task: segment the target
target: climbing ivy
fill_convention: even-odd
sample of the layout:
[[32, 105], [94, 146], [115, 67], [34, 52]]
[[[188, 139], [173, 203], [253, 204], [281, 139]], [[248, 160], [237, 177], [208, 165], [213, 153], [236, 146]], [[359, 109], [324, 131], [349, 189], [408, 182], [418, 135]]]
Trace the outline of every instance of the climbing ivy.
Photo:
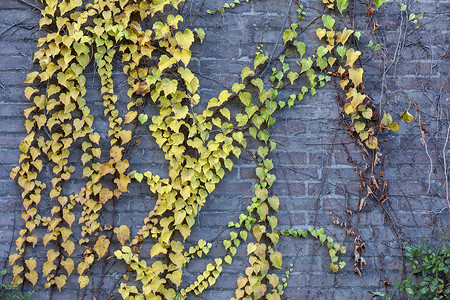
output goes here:
[[[190, 293], [199, 294], [214, 284], [222, 272], [223, 264], [231, 264], [240, 246], [246, 244], [248, 263], [244, 276], [238, 277], [235, 299], [280, 299], [292, 269], [292, 264], [281, 280], [275, 271], [283, 269], [283, 257], [277, 246], [281, 236], [306, 237], [310, 234], [329, 249], [330, 269], [334, 273], [346, 265], [339, 261], [338, 254], [347, 251], [321, 228], [279, 230], [276, 215], [281, 202], [271, 189], [276, 180], [270, 155], [277, 145], [270, 137], [270, 127], [276, 123], [275, 113], [291, 107], [307, 95], [314, 96], [318, 90], [336, 78], [346, 98], [341, 107], [351, 122], [351, 133], [365, 151], [377, 151], [379, 147], [377, 136], [383, 129], [397, 130], [398, 126], [387, 112], [381, 119], [365, 93], [362, 67], [357, 62], [362, 53], [348, 45], [350, 40], [361, 35], [346, 27], [338, 29], [331, 14], [322, 15], [323, 28], [316, 29], [316, 37], [323, 43], [307, 55], [307, 43], [298, 40], [302, 20], [306, 14], [299, 5], [297, 22], [291, 22], [282, 37], [285, 48], [279, 57], [269, 57], [261, 45], [257, 47], [253, 64], [242, 68], [240, 81], [233, 84], [232, 89], [219, 92], [216, 98], [208, 99], [206, 107], [201, 113], [193, 109], [200, 103], [199, 80], [189, 68], [192, 44], [206, 38], [203, 29], [182, 29], [183, 17], [176, 13], [182, 0], [96, 0], [92, 2], [79, 0], [45, 0], [39, 25], [49, 33], [40, 39], [34, 58], [41, 70], [29, 73], [26, 79], [25, 95], [33, 104], [25, 111], [27, 136], [21, 141], [19, 165], [10, 174], [22, 188], [24, 227], [16, 241], [16, 252], [9, 257], [15, 286], [27, 279], [34, 287], [40, 277], [46, 279], [45, 287], [62, 289], [71, 275], [76, 276], [81, 290], [90, 284], [89, 271], [98, 260], [115, 259], [126, 264], [135, 282], [129, 282], [130, 274], [125, 272], [118, 291], [124, 299], [185, 299]], [[247, 212], [229, 224], [229, 238], [222, 241], [226, 256], [211, 258], [210, 262], [194, 282], [182, 286], [183, 272], [192, 259], [209, 254], [213, 243], [200, 239], [187, 249], [184, 242], [190, 235], [198, 214], [217, 185], [231, 169], [251, 138], [260, 144], [255, 154], [257, 182]], [[156, 204], [143, 221], [141, 229], [133, 234], [126, 225], [108, 224], [99, 217], [108, 202], [119, 202], [133, 180], [144, 185], [157, 197]], [[132, 127], [139, 123], [147, 126], [169, 165], [167, 178], [162, 178], [149, 170], [143, 173], [132, 169], [126, 157], [136, 145], [136, 135]], [[96, 131], [90, 105], [93, 99], [86, 99], [86, 78], [83, 74], [92, 65], [100, 77], [103, 110], [109, 125], [107, 138]], [[126, 114], [119, 111], [113, 78], [114, 59], [120, 57], [129, 87]], [[63, 188], [77, 168], [69, 162], [69, 157], [75, 157], [74, 148], [81, 148], [82, 177], [86, 179], [84, 186], [78, 193], [69, 193]], [[40, 243], [46, 247], [46, 261], [40, 266], [35, 258], [26, 255], [26, 247]], [[322, 0], [325, 5], [342, 13], [348, 6], [348, 0]], [[151, 239], [151, 262], [141, 258], [140, 251], [143, 241]], [[287, 99], [280, 99], [279, 93], [286, 85], [298, 90]], [[150, 117], [143, 110], [150, 103], [157, 105], [160, 113]], [[52, 170], [51, 187], [42, 181], [47, 167]], [[300, 72], [295, 72], [288, 59], [295, 58], [301, 66]], [[229, 105], [238, 102], [241, 108], [240, 113], [233, 113]], [[212, 13], [221, 12], [241, 2], [235, 1]], [[273, 66], [267, 82], [262, 75], [269, 66]], [[118, 239], [121, 249], [112, 249], [112, 239]], [[46, 212], [41, 200], [54, 206]], [[144, 21], [153, 23], [145, 31], [141, 25]], [[81, 259], [74, 257], [76, 249], [82, 252]], [[301, 78], [307, 78], [308, 85], [299, 84]], [[377, 9], [386, 1], [374, 1]], [[37, 228], [45, 230], [45, 234], [38, 236]]]

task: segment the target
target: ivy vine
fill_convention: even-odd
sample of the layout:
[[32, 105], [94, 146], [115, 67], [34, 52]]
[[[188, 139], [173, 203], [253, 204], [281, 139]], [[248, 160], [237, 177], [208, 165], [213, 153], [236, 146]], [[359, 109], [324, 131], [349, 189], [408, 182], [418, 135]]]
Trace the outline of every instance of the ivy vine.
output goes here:
[[[277, 58], [266, 54], [262, 45], [256, 48], [253, 65], [242, 68], [240, 81], [233, 84], [232, 89], [219, 92], [216, 98], [208, 99], [206, 107], [201, 113], [194, 109], [200, 103], [199, 80], [189, 67], [192, 43], [202, 42], [207, 32], [199, 28], [182, 30], [183, 18], [177, 11], [182, 0], [96, 0], [92, 2], [80, 0], [45, 0], [39, 27], [49, 33], [39, 40], [34, 59], [40, 66], [40, 71], [28, 73], [25, 94], [33, 106], [25, 110], [27, 135], [20, 145], [21, 154], [18, 166], [10, 173], [22, 188], [24, 227], [16, 241], [16, 252], [9, 257], [14, 285], [29, 281], [34, 287], [40, 277], [46, 279], [45, 287], [63, 289], [70, 276], [76, 276], [80, 289], [86, 289], [90, 283], [89, 271], [98, 260], [114, 259], [126, 264], [130, 272], [124, 272], [118, 291], [124, 299], [185, 299], [192, 293], [199, 294], [214, 284], [222, 272], [223, 264], [232, 264], [239, 247], [245, 244], [249, 262], [244, 276], [238, 277], [235, 299], [280, 299], [293, 266], [288, 267], [283, 279], [275, 271], [283, 269], [283, 255], [276, 249], [281, 236], [306, 237], [310, 234], [329, 249], [330, 269], [334, 273], [345, 267], [338, 254], [347, 251], [321, 228], [279, 230], [276, 215], [280, 202], [271, 189], [276, 180], [270, 154], [278, 145], [271, 139], [270, 128], [276, 123], [275, 112], [287, 109], [331, 82], [338, 82], [345, 97], [341, 105], [351, 128], [350, 132], [364, 151], [377, 159], [379, 147], [377, 136], [384, 130], [399, 130], [389, 113], [380, 116], [365, 91], [362, 67], [358, 61], [362, 53], [349, 45], [351, 40], [359, 39], [361, 33], [345, 27], [338, 28], [331, 14], [341, 14], [348, 8], [348, 0], [321, 0], [327, 8], [337, 10], [321, 15], [323, 27], [316, 30], [316, 37], [323, 43], [307, 56], [307, 43], [298, 39], [305, 13], [301, 4], [297, 11], [297, 22], [291, 22], [282, 37], [285, 48]], [[250, 139], [256, 140], [260, 144], [255, 154], [257, 180], [247, 212], [229, 224], [229, 238], [222, 241], [227, 254], [223, 257], [211, 257], [210, 262], [194, 282], [182, 285], [184, 270], [191, 260], [209, 253], [213, 243], [201, 239], [188, 249], [183, 242], [189, 238], [197, 216], [216, 186], [231, 169]], [[134, 234], [126, 225], [105, 223], [100, 216], [107, 202], [119, 202], [133, 180], [144, 185], [157, 197], [156, 204], [143, 221], [141, 229]], [[147, 126], [169, 165], [167, 178], [162, 178], [149, 170], [142, 173], [132, 169], [126, 157], [137, 144], [134, 130], [139, 124]], [[84, 73], [92, 65], [100, 77], [103, 109], [109, 124], [107, 138], [94, 129]], [[122, 114], [117, 106], [118, 99], [113, 78], [113, 59], [121, 59], [129, 87], [127, 111]], [[70, 194], [63, 187], [77, 169], [68, 161], [77, 146], [81, 148], [82, 175], [86, 183], [79, 192]], [[26, 255], [26, 247], [42, 243], [47, 249], [45, 262], [39, 266], [36, 258]], [[141, 258], [140, 250], [144, 241], [153, 240], [150, 252], [152, 262]], [[376, 188], [366, 185], [366, 197], [359, 206], [362, 211], [366, 199], [382, 189], [375, 181]], [[298, 90], [287, 99], [280, 99], [279, 92], [287, 86]], [[159, 114], [148, 116], [144, 109], [150, 102], [159, 106]], [[44, 166], [52, 169], [51, 187], [44, 183]], [[296, 72], [286, 58], [294, 58], [302, 69]], [[220, 13], [237, 5], [239, 0], [210, 13]], [[236, 114], [230, 107], [230, 103], [239, 103], [241, 109]], [[112, 249], [112, 239], [118, 239], [121, 249]], [[53, 204], [51, 211], [44, 211], [42, 202]], [[359, 256], [354, 268], [359, 272], [363, 258]], [[268, 67], [272, 71], [267, 82], [263, 74]], [[150, 29], [142, 29], [143, 21], [152, 22]], [[81, 259], [74, 257], [76, 249], [82, 252]], [[410, 122], [412, 117], [407, 112], [403, 120]], [[375, 0], [376, 10], [385, 2]], [[300, 78], [307, 78], [308, 85], [302, 85]], [[37, 228], [45, 230], [45, 234], [39, 236]]]

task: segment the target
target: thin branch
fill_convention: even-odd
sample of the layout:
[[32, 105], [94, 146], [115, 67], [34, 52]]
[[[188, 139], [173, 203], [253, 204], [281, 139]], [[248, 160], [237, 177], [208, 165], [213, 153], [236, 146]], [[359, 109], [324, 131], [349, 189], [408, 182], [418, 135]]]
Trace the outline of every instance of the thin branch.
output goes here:
[[449, 192], [448, 179], [447, 171], [446, 156], [446, 152], [447, 144], [449, 139], [450, 129], [450, 124], [447, 129], [447, 131], [446, 140], [442, 151], [443, 155], [444, 173], [445, 180], [445, 184], [446, 198], [447, 206], [450, 212]]
[[22, 3], [31, 7], [40, 11], [41, 11], [43, 10], [39, 7], [35, 5], [24, 0], [16, 0]]
[[286, 14], [282, 28], [280, 34], [280, 38], [278, 39], [274, 49], [273, 50], [267, 64], [266, 68], [261, 72], [260, 76], [262, 77], [262, 76], [269, 67], [271, 63], [273, 60], [274, 55], [279, 45], [280, 40], [282, 39], [283, 33], [284, 33], [287, 21], [290, 14], [291, 7], [293, 2], [293, 0], [290, 0], [289, 6], [287, 11]]

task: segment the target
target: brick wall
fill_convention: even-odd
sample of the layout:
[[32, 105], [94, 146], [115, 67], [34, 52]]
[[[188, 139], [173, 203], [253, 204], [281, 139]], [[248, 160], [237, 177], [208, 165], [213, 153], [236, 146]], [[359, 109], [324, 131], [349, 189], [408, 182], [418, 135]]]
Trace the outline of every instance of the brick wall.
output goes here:
[[[336, 89], [330, 84], [313, 98], [308, 97], [290, 109], [280, 112], [272, 129], [273, 138], [279, 144], [273, 155], [277, 180], [273, 191], [281, 200], [280, 211], [277, 215], [280, 228], [305, 228], [313, 224], [323, 227], [349, 249], [343, 259], [348, 266], [336, 275], [328, 270], [329, 260], [325, 248], [315, 241], [284, 238], [278, 246], [284, 256], [283, 265], [295, 264], [284, 299], [369, 299], [368, 291], [383, 290], [383, 279], [393, 283], [400, 278], [401, 264], [398, 239], [378, 204], [369, 201], [363, 213], [350, 215], [347, 210], [357, 211], [359, 201], [359, 179], [346, 153], [346, 148], [354, 159], [362, 163], [360, 150], [348, 135], [339, 117]], [[444, 175], [444, 153], [449, 162], [449, 150], [445, 149], [449, 108], [448, 16], [450, 9], [450, 1], [446, 0], [406, 1], [414, 13], [425, 12], [419, 28], [399, 17], [399, 3], [385, 4], [373, 17], [380, 26], [375, 35], [385, 44], [384, 53], [393, 58], [396, 48], [399, 56], [398, 64], [387, 71], [383, 82], [383, 63], [379, 52], [372, 54], [364, 73], [367, 92], [378, 106], [382, 98], [383, 107], [396, 117], [409, 106], [408, 97], [420, 106], [427, 132], [427, 152], [420, 141], [421, 133], [418, 120], [410, 124], [402, 124], [400, 131], [385, 136], [381, 147], [386, 163], [385, 178], [389, 180], [388, 199], [384, 206], [391, 215], [403, 241], [434, 237], [438, 222], [448, 223]], [[20, 190], [9, 178], [9, 172], [18, 162], [19, 154], [18, 145], [25, 135], [23, 110], [31, 105], [23, 95], [25, 74], [38, 68], [31, 61], [39, 33], [37, 24], [41, 13], [32, 6], [41, 7], [40, 1], [1, 0], [0, 7], [0, 268], [6, 262], [10, 246], [22, 225]], [[199, 74], [202, 100], [214, 97], [225, 87], [239, 80], [241, 68], [251, 65], [256, 44], [262, 42], [267, 53], [271, 53], [279, 38], [289, 1], [253, 0], [225, 13], [212, 16], [200, 13], [223, 6], [224, 0], [189, 1], [183, 9], [186, 23], [205, 29], [206, 38], [203, 44], [194, 46], [191, 69]], [[217, 187], [201, 212], [188, 243], [201, 239], [210, 240], [217, 239], [209, 256], [189, 263], [185, 280], [190, 283], [212, 258], [223, 256], [224, 251], [220, 241], [227, 236], [223, 230], [228, 222], [235, 221], [251, 201], [252, 187], [255, 181], [254, 164], [249, 154], [244, 152], [233, 169]], [[121, 199], [116, 217], [117, 224], [127, 224], [135, 233], [154, 203], [154, 197], [143, 186], [132, 184], [129, 194]], [[197, 299], [228, 299], [233, 296], [237, 277], [243, 274], [247, 264], [245, 249], [241, 247], [232, 265], [224, 268], [224, 272], [215, 285]], [[143, 143], [135, 151], [131, 160], [132, 169], [143, 170], [149, 169], [163, 176], [167, 167], [151, 135], [143, 129], [140, 139]], [[329, 212], [358, 230], [366, 245], [367, 266], [361, 278], [354, 274], [352, 265], [353, 237], [346, 237], [344, 228], [332, 224]], [[103, 121], [97, 79], [91, 70], [86, 76], [91, 85], [86, 98], [96, 118], [96, 128], [107, 128], [107, 122]], [[366, 1], [352, 1], [356, 6], [354, 19], [356, 27], [365, 28], [368, 20]], [[100, 299], [104, 299], [124, 267], [115, 266], [107, 275]], [[76, 279], [73, 275], [63, 293], [54, 295], [53, 299], [75, 299], [77, 291]], [[298, 1], [306, 6], [311, 16], [324, 9], [320, 1]], [[314, 31], [320, 24], [313, 24], [299, 39], [316, 41]], [[48, 299], [49, 291], [38, 288], [32, 299]], [[68, 182], [69, 190], [77, 191], [81, 183], [80, 177]], [[126, 100], [126, 85], [117, 88], [123, 104]], [[31, 250], [40, 258], [45, 254], [42, 248]], [[100, 269], [93, 269], [93, 279], [98, 281]], [[116, 82], [124, 81], [117, 67]], [[296, 90], [289, 89], [280, 97], [286, 97]], [[368, 58], [371, 52], [362, 48]], [[292, 13], [298, 8], [295, 0]], [[311, 52], [315, 45], [308, 44]]]

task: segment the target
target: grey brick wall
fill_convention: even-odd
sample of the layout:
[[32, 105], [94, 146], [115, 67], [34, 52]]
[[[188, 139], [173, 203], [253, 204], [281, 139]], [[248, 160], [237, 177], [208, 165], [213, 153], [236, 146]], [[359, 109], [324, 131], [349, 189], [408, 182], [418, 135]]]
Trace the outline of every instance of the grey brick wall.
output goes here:
[[[398, 240], [379, 204], [370, 201], [361, 214], [348, 214], [348, 210], [356, 211], [360, 200], [359, 179], [348, 159], [346, 149], [363, 167], [362, 154], [342, 124], [336, 99], [338, 91], [330, 84], [313, 98], [308, 97], [294, 107], [277, 114], [277, 122], [272, 129], [274, 140], [279, 144], [273, 155], [277, 180], [273, 191], [281, 200], [280, 211], [277, 215], [280, 228], [305, 228], [311, 225], [323, 227], [349, 249], [343, 259], [348, 266], [337, 274], [330, 273], [327, 250], [315, 241], [284, 238], [278, 246], [284, 257], [283, 266], [295, 263], [284, 299], [370, 299], [368, 291], [383, 290], [383, 279], [393, 283], [400, 278], [401, 263]], [[420, 141], [421, 133], [418, 119], [410, 124], [402, 124], [401, 129], [382, 138], [381, 149], [386, 163], [385, 178], [389, 183], [388, 201], [384, 204], [404, 241], [435, 237], [438, 223], [449, 223], [445, 200], [444, 155], [450, 160], [448, 147], [444, 149], [449, 121], [449, 66], [448, 51], [450, 0], [405, 0], [412, 12], [425, 12], [419, 28], [399, 17], [399, 4], [392, 0], [372, 16], [380, 26], [375, 34], [385, 45], [384, 52], [392, 58], [401, 38], [403, 48], [399, 52], [398, 64], [387, 71], [384, 82], [380, 51], [371, 55], [364, 72], [367, 94], [396, 117], [410, 105], [405, 95], [419, 105], [428, 132], [426, 136], [427, 152]], [[31, 6], [41, 7], [40, 1], [28, 0], [29, 6], [18, 0], [0, 0], [0, 268], [7, 259], [11, 244], [22, 225], [20, 190], [9, 178], [9, 172], [18, 162], [19, 154], [18, 145], [25, 135], [23, 110], [30, 106], [23, 93], [26, 74], [38, 68], [31, 61], [40, 32], [37, 25], [41, 13]], [[186, 23], [205, 29], [206, 38], [203, 44], [194, 46], [191, 69], [199, 74], [202, 100], [214, 97], [224, 88], [239, 80], [241, 68], [251, 65], [256, 45], [262, 42], [267, 53], [271, 53], [280, 35], [281, 27], [289, 4], [289, 0], [253, 0], [223, 14], [211, 16], [204, 13], [207, 9], [215, 9], [224, 4], [224, 0], [188, 1], [183, 10]], [[226, 224], [237, 219], [251, 201], [252, 187], [255, 181], [254, 164], [249, 154], [244, 152], [232, 171], [228, 173], [210, 197], [200, 214], [188, 244], [201, 238], [207, 240], [217, 239], [209, 256], [189, 263], [185, 281], [190, 283], [211, 259], [225, 254], [220, 241], [226, 237]], [[133, 183], [128, 194], [119, 201], [116, 223], [129, 225], [134, 234], [154, 203], [154, 198], [144, 187]], [[232, 265], [224, 267], [224, 272], [215, 285], [197, 299], [228, 299], [233, 296], [237, 277], [243, 274], [247, 264], [245, 249], [241, 247]], [[163, 176], [167, 169], [162, 155], [150, 134], [142, 128], [140, 139], [142, 143], [131, 158], [131, 169], [143, 170], [149, 169]], [[344, 228], [333, 224], [329, 212], [354, 229], [358, 228], [365, 243], [367, 265], [360, 278], [353, 271], [353, 238], [346, 236]], [[85, 76], [92, 85], [86, 97], [96, 118], [96, 128], [105, 128], [98, 92], [99, 83], [92, 71]], [[356, 27], [367, 28], [367, 1], [350, 1], [355, 6], [354, 21]], [[53, 295], [53, 299], [75, 299], [77, 294], [76, 277], [72, 276], [64, 292]], [[323, 10], [321, 1], [293, 1], [292, 14], [301, 2], [312, 16]], [[124, 267], [116, 266], [106, 275], [105, 292], [109, 291]], [[299, 37], [304, 40], [315, 39], [315, 29], [320, 25], [314, 24]], [[32, 299], [48, 299], [49, 291], [38, 288]], [[81, 178], [76, 178], [68, 184], [75, 192], [79, 187]], [[117, 90], [125, 104], [127, 87], [123, 85]], [[40, 257], [45, 253], [41, 246], [29, 251]], [[281, 97], [286, 97], [295, 90], [289, 89]], [[123, 80], [117, 67], [117, 81]], [[362, 49], [367, 59], [371, 51]], [[107, 299], [106, 293], [100, 293], [100, 299]], [[100, 269], [94, 269], [92, 274], [99, 274]], [[142, 253], [148, 250], [150, 245], [145, 245]], [[383, 84], [387, 90], [381, 96]], [[98, 275], [93, 275], [94, 281], [98, 281]]]

